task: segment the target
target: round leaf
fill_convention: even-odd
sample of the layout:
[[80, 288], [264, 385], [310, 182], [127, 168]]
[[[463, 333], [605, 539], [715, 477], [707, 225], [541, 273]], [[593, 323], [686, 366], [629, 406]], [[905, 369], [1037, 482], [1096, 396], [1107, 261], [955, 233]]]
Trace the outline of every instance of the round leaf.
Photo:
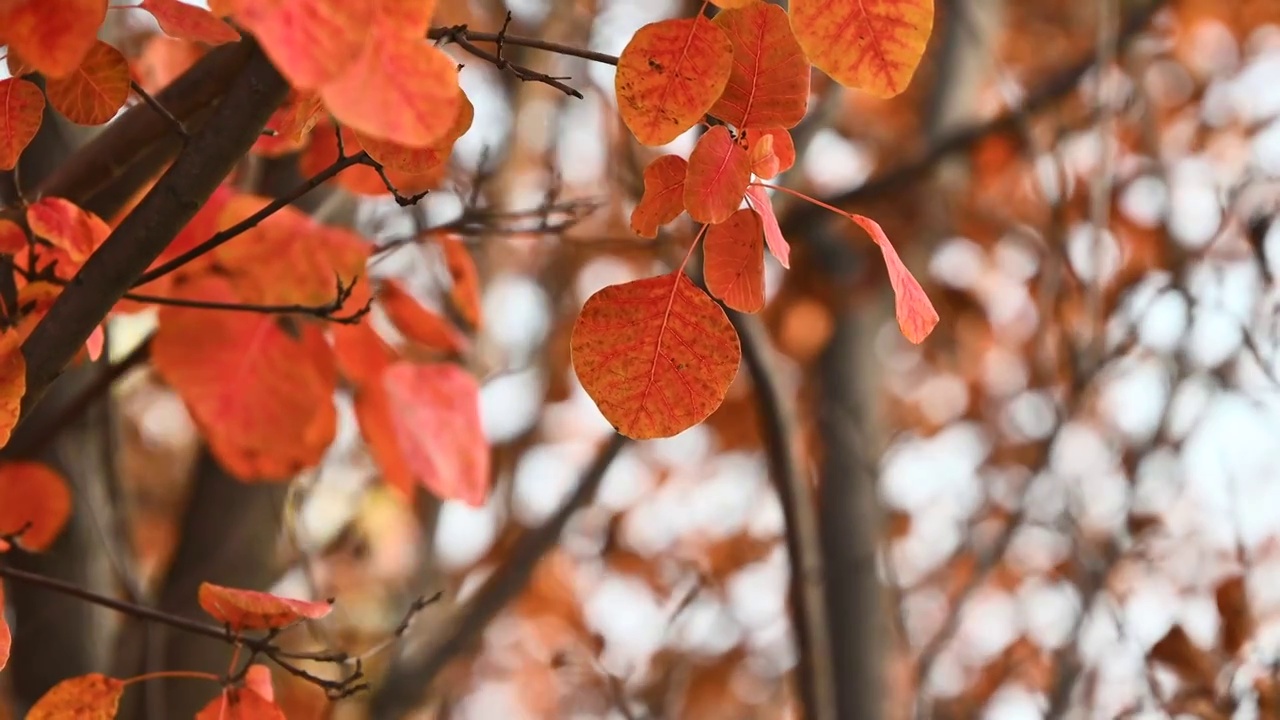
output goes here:
[[933, 0], [791, 0], [790, 11], [792, 30], [809, 61], [842, 85], [864, 91], [876, 97], [887, 98], [901, 94], [909, 84], [924, 53], [933, 25]]
[[323, 618], [331, 612], [333, 603], [308, 601], [285, 598], [263, 592], [225, 587], [206, 582], [199, 585], [198, 600], [201, 608], [219, 622], [229, 626], [234, 631], [279, 629], [302, 620]]
[[718, 14], [713, 22], [725, 30], [733, 45], [734, 61], [731, 74], [723, 93], [710, 110], [710, 114], [741, 129], [772, 127], [791, 128], [802, 120], [807, 110], [811, 69], [793, 33], [785, 9], [769, 3], [754, 2], [737, 9], [728, 9]]
[[766, 130], [748, 129], [745, 134], [753, 174], [764, 179], [769, 179], [791, 168], [797, 159], [792, 137], [786, 129], [778, 128], [771, 128]]
[[741, 312], [755, 313], [764, 307], [764, 246], [762, 225], [759, 216], [750, 209], [744, 208], [737, 211], [723, 223], [710, 226], [704, 239], [705, 279], [708, 290], [730, 307]]
[[81, 720], [110, 720], [115, 717], [125, 685], [122, 681], [96, 673], [68, 678], [54, 686], [31, 707], [26, 716], [27, 720], [65, 720], [72, 717]]
[[337, 77], [360, 52], [365, 43], [373, 14], [371, 3], [345, 0], [232, 0], [226, 4], [235, 20], [254, 34], [266, 55], [295, 88], [302, 90], [317, 90]]
[[70, 516], [72, 505], [72, 497], [67, 484], [61, 475], [45, 464], [33, 461], [17, 461], [0, 464], [0, 534], [8, 536], [17, 535], [17, 543], [25, 549], [35, 552], [46, 550], [58, 537]]
[[691, 218], [698, 222], [713, 224], [723, 222], [738, 209], [750, 182], [750, 160], [746, 151], [736, 142], [724, 126], [715, 126], [700, 138], [689, 158], [683, 193], [684, 204]]
[[45, 102], [44, 96], [38, 86], [31, 82], [20, 78], [9, 78], [0, 81], [0, 170], [13, 170], [22, 152], [35, 136], [41, 124]]
[[26, 64], [50, 78], [63, 77], [76, 69], [97, 41], [97, 32], [105, 17], [108, 0], [6, 0], [0, 3], [0, 31], [9, 44], [9, 51], [22, 57]]
[[99, 125], [111, 120], [125, 103], [130, 91], [130, 78], [128, 62], [122, 53], [107, 43], [98, 40], [76, 70], [62, 78], [50, 80], [47, 85], [46, 92], [50, 104], [72, 122], [83, 125]]
[[460, 107], [453, 124], [443, 136], [426, 148], [415, 148], [357, 133], [360, 144], [372, 158], [387, 168], [414, 175], [422, 175], [432, 171], [447, 161], [453, 145], [470, 127], [474, 119], [474, 107], [465, 94], [460, 91]]

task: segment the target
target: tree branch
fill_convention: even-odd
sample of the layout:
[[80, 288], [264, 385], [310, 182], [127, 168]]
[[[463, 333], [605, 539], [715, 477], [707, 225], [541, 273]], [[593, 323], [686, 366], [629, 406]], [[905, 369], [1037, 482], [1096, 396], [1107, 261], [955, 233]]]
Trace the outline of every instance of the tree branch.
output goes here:
[[505, 33], [481, 32], [472, 31], [465, 25], [460, 26], [431, 28], [428, 33], [428, 38], [434, 40], [454, 40], [462, 39], [480, 42], [500, 43], [506, 45], [519, 46], [542, 50], [562, 55], [576, 57], [599, 63], [616, 66], [618, 62], [618, 57], [610, 54], [592, 51], [540, 39], [509, 35]]

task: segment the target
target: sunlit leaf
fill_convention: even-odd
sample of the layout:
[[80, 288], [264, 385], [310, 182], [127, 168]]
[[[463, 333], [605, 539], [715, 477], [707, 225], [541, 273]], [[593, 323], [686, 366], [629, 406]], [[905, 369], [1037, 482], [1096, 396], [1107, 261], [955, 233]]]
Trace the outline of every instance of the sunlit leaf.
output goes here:
[[655, 238], [659, 227], [672, 221], [684, 211], [684, 184], [689, 164], [680, 156], [669, 154], [655, 159], [645, 168], [643, 177], [644, 193], [631, 215], [631, 228], [637, 235], [647, 238]]
[[390, 321], [405, 338], [428, 349], [452, 355], [465, 352], [469, 344], [466, 338], [442, 316], [428, 309], [403, 288], [399, 282], [391, 279], [383, 281], [377, 295], [380, 305]]
[[57, 78], [69, 74], [79, 66], [97, 40], [97, 32], [105, 17], [108, 0], [4, 0], [0, 5], [0, 33], [9, 45], [9, 51], [21, 56], [25, 62], [49, 78]]
[[661, 145], [670, 142], [701, 120], [724, 90], [733, 64], [733, 47], [724, 31], [707, 19], [700, 16], [696, 18], [669, 19], [645, 25], [636, 32], [620, 55], [615, 80], [615, 89], [621, 118], [640, 143], [647, 145]]
[[48, 80], [46, 94], [50, 104], [72, 122], [83, 125], [99, 125], [111, 120], [124, 105], [130, 92], [130, 80], [128, 62], [120, 51], [105, 42], [97, 41], [86, 55], [83, 62], [71, 73], [61, 78]]
[[185, 40], [215, 45], [238, 41], [241, 37], [232, 27], [206, 9], [177, 0], [143, 0], [139, 5], [154, 16], [162, 31], [170, 36]]
[[[195, 716], [195, 720], [286, 720], [286, 715], [272, 699], [265, 697], [255, 690], [247, 688], [227, 688], [217, 697], [212, 700]], [[254, 667], [266, 667], [260, 665]]]
[[746, 195], [752, 208], [761, 218], [764, 231], [766, 244], [770, 251], [784, 268], [789, 268], [789, 244], [783, 236], [777, 219], [772, 207], [771, 200], [765, 188], [759, 185], [751, 185], [748, 189]]
[[734, 52], [733, 68], [723, 93], [708, 112], [740, 129], [773, 127], [790, 128], [799, 123], [807, 111], [811, 69], [793, 34], [786, 11], [776, 5], [764, 2], [754, 2], [718, 13], [714, 21], [731, 39]]
[[753, 174], [764, 179], [770, 179], [792, 167], [797, 159], [792, 137], [786, 129], [774, 128], [763, 130], [746, 130], [747, 146]]
[[200, 607], [217, 621], [229, 626], [234, 631], [278, 629], [288, 626], [305, 619], [318, 619], [327, 616], [332, 610], [332, 603], [325, 601], [318, 602], [284, 598], [264, 592], [231, 588], [204, 582], [199, 586], [198, 597]]
[[750, 209], [744, 208], [734, 212], [726, 222], [710, 226], [704, 240], [704, 274], [708, 290], [731, 308], [742, 312], [753, 313], [764, 307], [764, 247], [762, 223], [759, 216]]
[[721, 307], [679, 271], [604, 288], [587, 300], [570, 336], [572, 361], [580, 382], [603, 414], [620, 433], [639, 440], [672, 436], [706, 419], [722, 402], [740, 366], [740, 347], [736, 333]]
[[725, 126], [715, 126], [702, 136], [690, 155], [683, 191], [684, 204], [691, 218], [698, 222], [713, 224], [725, 221], [741, 204], [750, 180], [750, 161], [746, 151], [732, 137]]
[[110, 228], [96, 215], [79, 207], [65, 198], [46, 197], [28, 206], [26, 215], [28, 223], [33, 233], [66, 252], [74, 262], [81, 263], [110, 235]]
[[371, 157], [385, 167], [412, 175], [423, 175], [435, 169], [447, 161], [454, 143], [469, 130], [474, 119], [474, 107], [466, 95], [459, 90], [460, 107], [452, 125], [444, 135], [427, 147], [415, 148], [357, 133], [360, 144]]
[[482, 325], [482, 313], [479, 277], [474, 259], [459, 236], [446, 233], [437, 236], [444, 255], [446, 265], [452, 280], [450, 295], [455, 310], [470, 327], [477, 329]]
[[791, 24], [797, 40], [811, 63], [842, 85], [864, 91], [876, 97], [886, 98], [898, 95], [908, 86], [924, 53], [933, 25], [933, 0], [792, 0], [790, 7]]
[[52, 687], [31, 707], [26, 716], [27, 720], [67, 720], [71, 718], [78, 720], [109, 720], [116, 717], [119, 702], [125, 687], [122, 681], [96, 673], [66, 679]]
[[850, 213], [850, 218], [867, 232], [881, 249], [895, 297], [895, 310], [901, 332], [911, 342], [917, 344], [923, 342], [939, 322], [939, 316], [922, 287], [902, 262], [880, 225], [870, 218]]
[[41, 124], [45, 102], [44, 96], [39, 87], [30, 81], [18, 78], [8, 78], [0, 81], [0, 170], [13, 170], [22, 152], [35, 136]]
[[337, 77], [360, 52], [371, 24], [373, 11], [370, 3], [345, 0], [231, 0], [226, 3], [234, 20], [254, 34], [266, 55], [296, 89], [317, 90]]
[[66, 482], [60, 474], [43, 463], [31, 461], [0, 462], [0, 535], [18, 535], [17, 542], [20, 547], [35, 552], [46, 550], [58, 537], [70, 516], [72, 504], [71, 494]]
[[17, 223], [0, 218], [0, 253], [12, 255], [25, 252], [28, 247], [28, 240], [26, 234]]

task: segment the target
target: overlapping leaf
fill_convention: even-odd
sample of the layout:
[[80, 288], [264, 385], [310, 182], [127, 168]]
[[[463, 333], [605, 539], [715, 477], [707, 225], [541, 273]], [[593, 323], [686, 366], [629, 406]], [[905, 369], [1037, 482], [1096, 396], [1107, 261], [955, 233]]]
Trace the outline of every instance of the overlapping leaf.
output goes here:
[[939, 321], [939, 316], [922, 287], [902, 262], [880, 225], [870, 218], [851, 213], [849, 217], [869, 234], [881, 250], [895, 297], [895, 310], [901, 332], [910, 342], [919, 344], [930, 334]]
[[66, 482], [61, 475], [43, 463], [31, 461], [15, 461], [0, 464], [0, 535], [9, 536], [17, 535], [17, 544], [28, 551], [37, 552], [46, 550], [58, 537], [70, 516], [72, 505], [71, 493]]
[[459, 90], [460, 106], [453, 123], [443, 136], [426, 147], [417, 148], [399, 144], [391, 141], [377, 139], [364, 134], [356, 133], [361, 146], [375, 160], [385, 167], [411, 175], [424, 175], [434, 170], [446, 162], [455, 142], [470, 129], [474, 118], [474, 107], [463, 91]]
[[35, 136], [40, 126], [45, 103], [45, 98], [39, 87], [30, 81], [18, 78], [8, 78], [0, 81], [0, 170], [13, 170], [22, 152]]
[[764, 307], [764, 251], [763, 230], [760, 218], [752, 209], [744, 208], [734, 212], [726, 222], [709, 227], [703, 245], [705, 264], [704, 275], [708, 290], [731, 308], [742, 312], [753, 313]]
[[274, 157], [287, 153], [296, 151], [304, 146], [307, 135], [319, 120], [323, 104], [319, 94], [313, 91], [300, 91], [295, 89], [291, 91], [285, 101], [272, 115], [266, 124], [266, 129], [272, 131], [273, 135], [265, 135], [257, 139], [252, 149], [255, 153], [269, 157]]
[[862, 90], [876, 97], [887, 98], [902, 93], [911, 81], [925, 50], [933, 25], [933, 0], [791, 0], [790, 11], [792, 28], [809, 61], [844, 86]]
[[339, 370], [346, 379], [358, 386], [380, 382], [381, 373], [398, 358], [395, 351], [382, 339], [369, 323], [362, 322], [354, 324], [333, 324], [330, 328], [333, 339], [334, 356]]
[[10, 52], [21, 56], [26, 63], [49, 78], [58, 78], [69, 74], [79, 66], [97, 40], [97, 32], [105, 17], [108, 0], [4, 0], [0, 5], [0, 44], [7, 41]]
[[713, 21], [725, 31], [732, 42], [734, 54], [733, 68], [723, 93], [708, 112], [740, 129], [775, 127], [790, 128], [799, 123], [807, 111], [810, 81], [810, 67], [792, 31], [786, 12], [779, 6], [764, 2], [754, 2], [720, 12]]
[[409, 466], [393, 420], [389, 394], [379, 374], [373, 381], [362, 385], [357, 390], [353, 400], [354, 412], [363, 438], [370, 454], [380, 471], [383, 482], [398, 492], [405, 501], [413, 500], [418, 483], [414, 470]]
[[741, 355], [738, 338], [723, 310], [680, 271], [606, 287], [587, 300], [570, 336], [572, 360], [579, 381], [607, 419], [621, 433], [637, 440], [672, 436], [706, 419], [722, 402], [737, 372]]
[[215, 45], [238, 41], [240, 37], [235, 29], [206, 9], [177, 0], [143, 0], [139, 6], [153, 15], [163, 32], [168, 35], [179, 39]]
[[758, 177], [765, 179], [770, 179], [792, 167], [796, 159], [796, 155], [792, 137], [787, 130], [780, 128], [774, 128], [763, 130], [747, 130], [746, 138], [752, 173]]
[[296, 89], [317, 90], [338, 76], [361, 50], [372, 22], [373, 10], [371, 3], [342, 0], [229, 0], [225, 4], [233, 18], [256, 36], [266, 55]]
[[119, 703], [125, 687], [122, 681], [97, 673], [92, 673], [63, 680], [48, 691], [28, 710], [27, 720], [67, 720], [71, 718], [78, 720], [108, 720], [115, 718]]
[[464, 353], [469, 344], [466, 338], [443, 317], [425, 307], [395, 280], [385, 280], [377, 294], [381, 307], [397, 330], [410, 341], [418, 344], [429, 350], [452, 355]]
[[679, 156], [668, 154], [655, 159], [645, 169], [643, 176], [644, 194], [631, 215], [631, 228], [637, 235], [647, 238], [655, 238], [659, 227], [672, 221], [684, 211], [684, 185], [688, 167], [687, 161]]
[[196, 714], [195, 720], [286, 720], [286, 715], [273, 701], [248, 688], [227, 688]]
[[112, 119], [125, 103], [130, 91], [130, 79], [128, 62], [120, 51], [105, 42], [97, 41], [86, 55], [83, 61], [75, 70], [64, 77], [50, 80], [46, 87], [46, 94], [50, 104], [72, 122], [83, 125], [100, 125]]
[[736, 142], [724, 126], [715, 126], [700, 138], [690, 156], [683, 191], [684, 207], [696, 222], [713, 224], [723, 222], [741, 205], [750, 180], [750, 161], [746, 150]]
[[219, 622], [228, 626], [235, 632], [250, 630], [266, 630], [283, 628], [305, 619], [317, 619], [325, 617], [332, 611], [332, 603], [284, 598], [264, 592], [226, 587], [206, 582], [199, 586], [198, 599], [201, 608]]
[[615, 78], [615, 89], [621, 118], [640, 143], [648, 145], [660, 145], [670, 142], [701, 120], [724, 90], [733, 65], [733, 48], [725, 31], [700, 15], [696, 18], [670, 19], [648, 24], [638, 30], [621, 53]]
[[110, 228], [96, 215], [79, 207], [69, 200], [56, 197], [46, 197], [28, 206], [26, 215], [29, 227], [36, 236], [42, 238], [66, 253], [71, 261], [78, 264], [83, 263], [102, 243], [110, 233]]
[[752, 185], [747, 189], [746, 197], [753, 210], [760, 216], [763, 226], [766, 244], [770, 251], [784, 268], [789, 268], [789, 244], [783, 236], [780, 226], [772, 207], [771, 201], [765, 188], [759, 185]]

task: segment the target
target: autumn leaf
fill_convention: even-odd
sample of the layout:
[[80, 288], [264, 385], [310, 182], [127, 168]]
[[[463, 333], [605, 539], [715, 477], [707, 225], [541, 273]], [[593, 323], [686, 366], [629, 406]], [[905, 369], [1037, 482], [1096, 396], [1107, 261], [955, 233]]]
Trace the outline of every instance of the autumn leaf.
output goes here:
[[479, 410], [479, 387], [475, 377], [462, 368], [452, 363], [418, 364], [401, 360], [391, 365], [383, 374], [383, 387], [388, 397], [388, 410], [398, 443], [408, 467], [426, 488], [441, 499], [457, 500], [475, 507], [483, 506], [490, 488], [490, 450], [482, 428]]
[[295, 88], [303, 90], [317, 90], [337, 77], [360, 52], [372, 21], [372, 3], [343, 0], [230, 0], [227, 4], [234, 20], [254, 34], [266, 55]]
[[459, 110], [452, 124], [445, 134], [427, 147], [416, 148], [356, 133], [362, 147], [376, 161], [385, 167], [412, 175], [424, 175], [446, 162], [455, 142], [470, 129], [474, 119], [474, 106], [459, 88], [460, 105]]
[[752, 173], [763, 179], [770, 179], [791, 168], [795, 163], [796, 155], [792, 137], [786, 129], [773, 128], [764, 130], [746, 130], [746, 140]]
[[571, 334], [571, 353], [574, 370], [587, 393], [618, 432], [638, 440], [672, 436], [704, 420], [721, 404], [738, 370], [741, 355], [738, 338], [723, 310], [680, 271], [606, 287], [587, 300]]
[[939, 321], [939, 316], [922, 287], [902, 262], [880, 225], [869, 218], [855, 214], [849, 214], [850, 218], [867, 232], [881, 249], [895, 297], [895, 310], [901, 332], [912, 343], [919, 344], [930, 334]]
[[901, 94], [909, 84], [924, 53], [933, 25], [933, 0], [792, 0], [790, 7], [791, 26], [809, 61], [843, 86], [864, 91], [876, 97], [887, 98]]
[[305, 619], [318, 619], [327, 616], [332, 610], [332, 603], [327, 601], [317, 602], [284, 598], [268, 593], [250, 590], [230, 588], [203, 581], [199, 587], [198, 600], [200, 607], [217, 621], [228, 626], [235, 632], [283, 628]]
[[143, 0], [139, 6], [153, 15], [163, 32], [170, 36], [184, 40], [212, 45], [218, 45], [240, 40], [240, 35], [235, 29], [206, 9], [177, 0]]
[[703, 17], [670, 19], [644, 25], [636, 32], [620, 55], [615, 78], [615, 89], [621, 118], [637, 140], [646, 145], [662, 145], [670, 142], [701, 120], [724, 91], [733, 63], [733, 48], [729, 38], [720, 27]]
[[455, 310], [472, 329], [479, 329], [482, 323], [482, 313], [479, 277], [475, 262], [462, 240], [457, 235], [446, 233], [437, 236], [444, 255], [445, 262], [452, 281], [450, 296]]
[[467, 339], [443, 317], [425, 307], [395, 280], [384, 280], [377, 295], [381, 307], [391, 322], [405, 338], [428, 349], [452, 355], [465, 353], [469, 345]]
[[0, 670], [3, 670], [8, 661], [10, 654], [12, 639], [11, 632], [6, 620], [3, 610], [5, 606], [3, 583], [0, 583]]
[[[152, 361], [159, 375], [179, 393], [215, 455], [233, 475], [243, 480], [286, 480], [301, 470], [317, 464], [332, 441], [336, 427], [336, 412], [332, 397], [336, 383], [331, 359], [318, 355], [317, 347], [328, 351], [318, 326], [292, 322], [287, 332], [280, 319], [270, 315], [166, 306], [159, 311], [159, 327], [152, 344]], [[220, 302], [238, 302], [228, 280], [209, 275], [191, 283], [185, 296]]]
[[747, 190], [746, 197], [753, 210], [760, 216], [764, 231], [766, 244], [770, 251], [784, 268], [789, 268], [789, 244], [783, 236], [777, 219], [772, 207], [771, 200], [765, 188], [760, 185], [751, 185]]
[[639, 237], [655, 238], [659, 227], [674, 220], [684, 209], [684, 184], [689, 164], [680, 156], [669, 154], [655, 159], [645, 168], [643, 176], [644, 194], [631, 215], [631, 228]]
[[24, 252], [28, 249], [28, 238], [22, 228], [16, 223], [9, 220], [0, 219], [0, 253], [12, 255]]
[[13, 170], [21, 153], [35, 136], [41, 124], [45, 102], [44, 95], [38, 86], [31, 82], [20, 78], [9, 78], [0, 81], [0, 170]]
[[318, 93], [313, 91], [302, 91], [294, 89], [289, 94], [283, 104], [274, 111], [266, 124], [265, 129], [273, 131], [274, 135], [264, 135], [255, 141], [252, 152], [269, 157], [274, 157], [296, 151], [304, 146], [307, 135], [317, 123], [320, 118], [323, 103]]
[[9, 44], [9, 51], [22, 57], [25, 62], [49, 78], [59, 78], [69, 74], [77, 68], [97, 41], [97, 32], [105, 17], [108, 0], [4, 0], [0, 5], [0, 31]]
[[141, 87], [146, 91], [154, 95], [167, 86], [175, 79], [181, 75], [205, 54], [204, 48], [192, 42], [181, 40], [157, 33], [144, 40], [141, 54], [131, 60], [132, 72]]
[[381, 374], [372, 381], [357, 388], [353, 400], [353, 409], [362, 437], [373, 460], [381, 472], [382, 481], [399, 493], [406, 502], [412, 501], [418, 484], [415, 473], [410, 467], [404, 451], [401, 446], [396, 426], [392, 418], [389, 393], [382, 383]]
[[195, 715], [195, 720], [286, 720], [285, 714], [272, 700], [264, 697], [254, 690], [246, 688], [227, 688]]
[[383, 370], [398, 358], [396, 353], [378, 334], [367, 321], [354, 324], [334, 324], [329, 328], [333, 338], [334, 356], [339, 370], [350, 382], [358, 386], [362, 386], [379, 382]]
[[130, 79], [128, 62], [120, 51], [105, 42], [97, 41], [78, 67], [65, 77], [48, 80], [46, 92], [49, 103], [70, 121], [82, 125], [99, 125], [111, 120], [124, 105], [130, 92]]
[[29, 227], [35, 235], [46, 240], [55, 247], [65, 251], [73, 262], [82, 263], [105, 241], [111, 229], [96, 215], [79, 207], [69, 200], [56, 197], [46, 197], [28, 206], [26, 214]]
[[71, 493], [66, 482], [60, 474], [45, 464], [32, 461], [0, 462], [0, 535], [17, 537], [17, 544], [28, 551], [39, 552], [48, 549], [60, 534], [70, 516], [72, 505]]
[[750, 161], [746, 151], [732, 137], [725, 126], [715, 126], [700, 138], [689, 158], [683, 193], [684, 204], [691, 218], [698, 222], [712, 224], [723, 222], [739, 208], [750, 181]]
[[730, 307], [741, 312], [755, 313], [764, 307], [764, 248], [762, 223], [759, 216], [750, 208], [739, 209], [723, 223], [710, 226], [704, 240], [705, 279], [708, 290]]
[[245, 679], [245, 688], [251, 690], [267, 700], [274, 702], [275, 696], [271, 672], [269, 667], [261, 663], [254, 663], [247, 668]]
[[27, 720], [66, 720], [73, 718], [80, 720], [109, 720], [115, 717], [125, 685], [122, 681], [97, 673], [92, 673], [63, 680], [51, 688], [31, 707], [26, 716]]
[[726, 32], [733, 45], [734, 59], [732, 71], [723, 93], [708, 112], [740, 129], [773, 127], [790, 128], [799, 123], [807, 111], [811, 69], [793, 33], [786, 12], [779, 6], [763, 2], [755, 2], [719, 13], [713, 21]]
[[751, 4], [761, 2], [761, 0], [711, 0], [711, 4], [712, 4], [723, 9], [729, 9], [745, 7]]

